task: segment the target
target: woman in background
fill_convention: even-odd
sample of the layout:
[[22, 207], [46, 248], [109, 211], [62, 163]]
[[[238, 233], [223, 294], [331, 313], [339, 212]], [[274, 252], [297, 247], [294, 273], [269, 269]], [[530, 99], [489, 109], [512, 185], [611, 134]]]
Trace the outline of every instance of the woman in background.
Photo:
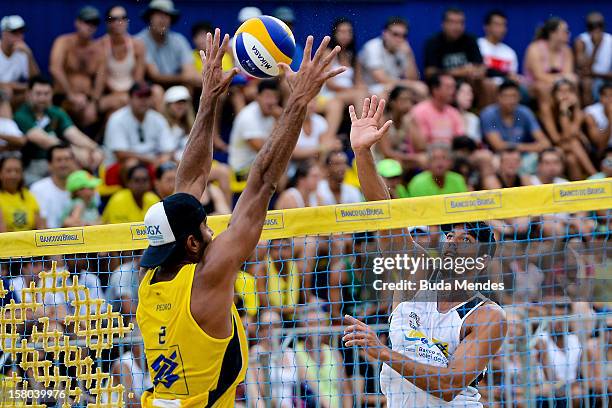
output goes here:
[[589, 150], [584, 146], [589, 146], [590, 142], [582, 130], [585, 120], [585, 115], [579, 104], [577, 87], [574, 83], [566, 79], [562, 79], [554, 83], [552, 90], [552, 103], [541, 107], [540, 113], [544, 127], [553, 144], [561, 148], [565, 155], [568, 175], [571, 180], [581, 180], [597, 172], [587, 152]]
[[460, 112], [464, 122], [465, 131], [465, 135], [471, 138], [479, 146], [482, 144], [482, 137], [479, 117], [472, 112], [474, 99], [474, 92], [472, 87], [469, 82], [460, 82], [457, 87], [457, 90], [455, 96], [455, 105]]
[[187, 143], [188, 137], [194, 122], [195, 118], [193, 107], [191, 103], [191, 95], [188, 89], [183, 86], [173, 86], [166, 91], [164, 97], [165, 106], [164, 113], [170, 127], [175, 147], [174, 160], [180, 161]]
[[574, 61], [572, 51], [568, 44], [570, 35], [567, 23], [562, 19], [555, 17], [551, 17], [538, 29], [534, 41], [527, 47], [524, 65], [525, 69], [525, 75], [530, 83], [530, 91], [537, 99], [540, 105], [550, 103], [550, 94], [554, 83], [561, 79], [567, 79], [576, 84], [577, 79], [574, 70]]
[[46, 228], [46, 222], [40, 215], [39, 206], [35, 198], [24, 185], [23, 166], [20, 156], [16, 154], [0, 158], [0, 208], [2, 213], [7, 232], [18, 231], [22, 231]]
[[415, 170], [418, 168], [424, 168], [426, 163], [426, 143], [419, 128], [414, 121], [410, 114], [414, 105], [413, 94], [411, 90], [403, 86], [396, 86], [389, 94], [385, 120], [393, 120], [393, 123], [389, 130], [375, 147], [375, 155], [378, 161], [386, 158], [396, 160], [402, 164], [402, 168], [406, 171]]
[[103, 48], [106, 55], [103, 74], [106, 93], [99, 99], [99, 107], [100, 111], [108, 114], [128, 104], [129, 100], [128, 92], [133, 84], [144, 79], [146, 52], [144, 42], [131, 36], [128, 32], [129, 20], [126, 9], [122, 6], [116, 5], [108, 9], [105, 16], [106, 20], [107, 34], [100, 38], [99, 45]]
[[346, 66], [347, 68], [345, 72], [327, 81], [321, 92], [319, 100], [324, 107], [329, 128], [328, 133], [335, 136], [340, 128], [347, 107], [352, 104], [357, 108], [361, 109], [361, 104], [368, 91], [362, 79], [360, 67], [357, 60], [357, 52], [353, 26], [352, 22], [346, 18], [339, 18], [332, 25], [331, 41], [328, 46], [330, 52], [337, 46], [341, 46], [341, 51], [332, 63], [332, 67]]

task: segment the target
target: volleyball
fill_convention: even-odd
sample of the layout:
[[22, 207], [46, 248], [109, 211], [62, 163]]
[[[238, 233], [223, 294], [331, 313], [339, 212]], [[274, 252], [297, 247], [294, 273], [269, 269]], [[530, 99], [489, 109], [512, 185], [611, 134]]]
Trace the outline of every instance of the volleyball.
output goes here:
[[269, 16], [260, 16], [246, 20], [236, 31], [233, 40], [233, 51], [236, 60], [244, 72], [251, 76], [263, 79], [279, 75], [278, 63], [291, 64], [295, 49], [295, 40], [293, 34], [287, 25], [279, 19]]

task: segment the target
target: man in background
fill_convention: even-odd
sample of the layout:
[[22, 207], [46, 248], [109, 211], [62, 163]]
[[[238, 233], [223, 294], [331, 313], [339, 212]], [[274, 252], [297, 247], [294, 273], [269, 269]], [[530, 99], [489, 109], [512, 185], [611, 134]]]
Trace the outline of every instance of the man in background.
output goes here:
[[101, 21], [100, 13], [95, 7], [85, 6], [79, 12], [75, 21], [75, 32], [62, 35], [55, 39], [51, 51], [49, 69], [54, 81], [55, 91], [64, 101], [62, 105], [80, 128], [85, 128], [95, 123], [98, 119], [97, 104], [104, 89], [104, 68], [106, 61], [106, 56], [103, 50], [93, 38]]
[[520, 92], [519, 85], [512, 81], [505, 81], [498, 89], [497, 103], [489, 106], [481, 112], [481, 125], [485, 140], [494, 152], [498, 153], [508, 148], [515, 148], [521, 153], [522, 171], [526, 173], [531, 173], [535, 171], [538, 153], [550, 146], [548, 139], [541, 129], [533, 112], [526, 106], [520, 104]]
[[171, 25], [177, 22], [180, 14], [171, 0], [152, 0], [143, 14], [143, 20], [149, 25], [136, 36], [144, 42], [147, 55], [147, 72], [150, 78], [154, 83], [159, 84], [165, 88], [175, 85], [198, 86], [200, 81], [198, 72], [194, 68], [191, 48], [187, 40], [182, 34], [170, 30]]
[[605, 32], [605, 23], [604, 16], [598, 12], [592, 12], [587, 15], [585, 23], [587, 31], [580, 34], [575, 41], [576, 65], [581, 81], [583, 103], [586, 105], [590, 104], [597, 99], [599, 89], [603, 81], [612, 81], [612, 34]]
[[65, 143], [61, 143], [53, 146], [49, 149], [47, 158], [50, 175], [32, 184], [30, 190], [39, 204], [41, 216], [46, 219], [48, 228], [61, 228], [61, 218], [66, 208], [70, 205], [71, 197], [70, 193], [66, 189], [66, 182], [68, 177], [73, 171], [77, 170], [77, 165], [72, 151], [69, 145]]
[[435, 73], [428, 80], [431, 97], [417, 104], [412, 111], [412, 115], [423, 136], [428, 144], [437, 143], [444, 143], [450, 146], [453, 138], [464, 135], [465, 131], [465, 126], [462, 117], [458, 110], [451, 105], [454, 98], [456, 87], [455, 79], [451, 75], [442, 73], [441, 74]]
[[37, 76], [30, 79], [27, 100], [15, 113], [14, 118], [20, 129], [26, 135], [27, 143], [24, 149], [25, 181], [28, 185], [46, 176], [48, 167], [47, 158], [47, 150], [63, 141], [69, 143], [80, 165], [94, 171], [102, 161], [103, 157], [102, 151], [96, 143], [77, 128], [64, 110], [52, 104], [53, 91], [50, 81], [45, 78]]
[[167, 120], [158, 112], [152, 109], [152, 90], [149, 84], [145, 82], [136, 82], [129, 91], [130, 100], [129, 104], [113, 113], [108, 120], [105, 135], [104, 146], [115, 156], [109, 158], [111, 163], [117, 162], [122, 165], [129, 160], [137, 160], [152, 165], [157, 165], [168, 160], [175, 147], [174, 139], [171, 134]]
[[396, 86], [402, 85], [412, 90], [418, 101], [427, 95], [426, 85], [419, 81], [419, 74], [413, 51], [408, 41], [408, 22], [400, 17], [393, 17], [387, 20], [381, 35], [366, 42], [359, 55], [359, 62], [363, 68], [364, 80], [373, 94], [381, 94], [389, 91]]
[[430, 38], [425, 45], [425, 77], [430, 77], [436, 73], [444, 73], [453, 76], [456, 80], [468, 81], [476, 93], [478, 106], [484, 106], [491, 100], [489, 95], [494, 95], [494, 90], [490, 89], [493, 85], [488, 85], [485, 80], [486, 68], [475, 37], [465, 32], [465, 14], [460, 8], [448, 8], [444, 14], [442, 26], [442, 31]]
[[478, 46], [486, 67], [486, 76], [493, 79], [498, 85], [502, 83], [504, 79], [511, 79], [518, 82], [518, 58], [516, 52], [509, 46], [503, 42], [507, 32], [508, 19], [504, 13], [498, 10], [493, 10], [486, 15], [484, 22], [484, 28], [485, 36], [478, 39]]
[[21, 16], [17, 15], [4, 16], [0, 22], [0, 30], [2, 31], [0, 45], [0, 87], [12, 97], [18, 99], [13, 99], [15, 105], [19, 105], [25, 98], [25, 93], [27, 89], [27, 80], [32, 76], [39, 75], [39, 69], [31, 50], [24, 40], [24, 35], [26, 28], [25, 22]]
[[450, 147], [444, 144], [434, 144], [429, 147], [428, 152], [428, 157], [429, 169], [416, 175], [411, 181], [408, 186], [408, 193], [410, 197], [417, 197], [437, 195], [466, 192], [467, 188], [464, 178], [459, 174], [451, 171], [452, 163], [451, 151]]
[[430, 38], [425, 45], [425, 73], [428, 77], [436, 73], [444, 72], [458, 79], [480, 79], [484, 77], [486, 69], [475, 38], [465, 32], [465, 15], [463, 11], [457, 8], [449, 8], [444, 13], [441, 32]]
[[230, 136], [229, 151], [229, 164], [237, 175], [240, 180], [245, 180], [249, 170], [257, 154], [271, 133], [276, 122], [276, 118], [280, 112], [280, 92], [278, 80], [266, 80], [260, 82], [258, 86], [258, 94], [255, 100], [242, 109], [235, 118]]

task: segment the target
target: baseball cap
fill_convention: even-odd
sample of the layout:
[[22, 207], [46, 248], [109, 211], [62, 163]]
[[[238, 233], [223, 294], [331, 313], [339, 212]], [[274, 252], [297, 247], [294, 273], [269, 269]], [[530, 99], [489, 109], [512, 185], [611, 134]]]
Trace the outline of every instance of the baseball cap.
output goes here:
[[260, 9], [259, 8], [250, 6], [251, 7], [245, 7], [240, 10], [238, 14], [238, 20], [241, 24], [242, 23], [251, 18], [258, 17], [262, 15], [262, 13]]
[[379, 175], [385, 178], [390, 178], [397, 177], [401, 175], [403, 171], [400, 163], [393, 159], [385, 159], [380, 161], [377, 165], [377, 171]]
[[66, 189], [71, 193], [80, 190], [84, 188], [89, 188], [94, 189], [100, 185], [101, 180], [93, 176], [84, 170], [79, 170], [71, 173], [68, 177], [66, 181]]
[[15, 31], [25, 29], [26, 25], [24, 20], [21, 16], [17, 15], [11, 15], [3, 17], [0, 21], [0, 29], [3, 31]]
[[202, 222], [206, 219], [206, 213], [201, 203], [193, 195], [186, 193], [175, 193], [150, 207], [144, 218], [144, 222], [149, 244], [141, 259], [140, 266], [146, 268], [156, 267], [164, 263], [172, 254], [183, 239], [197, 230]]
[[187, 100], [191, 100], [191, 96], [188, 89], [186, 87], [178, 85], [179, 86], [173, 86], [167, 89], [164, 95], [164, 101], [167, 103], [173, 103], [179, 101]]
[[99, 24], [101, 19], [99, 11], [95, 7], [91, 6], [85, 6], [79, 10], [77, 17], [78, 19], [86, 22], [90, 22], [94, 23]]
[[276, 8], [274, 11], [273, 16], [286, 23], [293, 23], [295, 20], [295, 15], [292, 9], [288, 7], [284, 6], [283, 6]]

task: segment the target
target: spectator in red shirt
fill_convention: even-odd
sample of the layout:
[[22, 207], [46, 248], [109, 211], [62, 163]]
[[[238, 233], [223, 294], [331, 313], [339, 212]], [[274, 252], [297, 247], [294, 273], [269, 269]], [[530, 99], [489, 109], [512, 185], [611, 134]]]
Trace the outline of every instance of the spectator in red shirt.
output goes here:
[[463, 119], [458, 110], [451, 105], [453, 101], [456, 88], [455, 79], [449, 74], [434, 74], [428, 80], [428, 84], [431, 94], [430, 98], [416, 105], [412, 110], [412, 114], [423, 136], [428, 144], [437, 143], [451, 144], [453, 138], [465, 134], [465, 129]]

